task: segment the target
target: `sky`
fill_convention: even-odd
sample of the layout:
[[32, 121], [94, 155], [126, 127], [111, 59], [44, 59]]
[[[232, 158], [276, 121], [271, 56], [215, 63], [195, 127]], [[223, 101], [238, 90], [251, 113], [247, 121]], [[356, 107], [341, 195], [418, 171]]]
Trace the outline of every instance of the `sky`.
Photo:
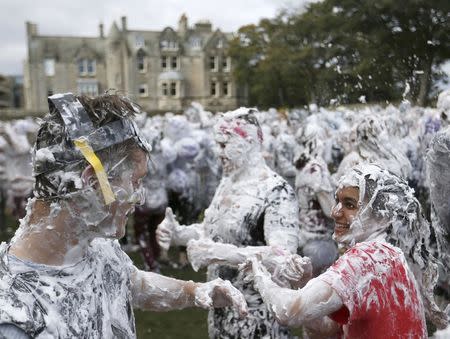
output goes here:
[[169, 25], [175, 29], [179, 18], [184, 12], [187, 16], [189, 25], [193, 25], [197, 21], [206, 19], [212, 22], [213, 29], [218, 28], [226, 32], [237, 31], [239, 27], [252, 23], [258, 23], [261, 18], [274, 18], [280, 9], [291, 8], [300, 8], [307, 2], [312, 0], [229, 0], [223, 1], [189, 0], [73, 0], [0, 0], [0, 74], [11, 75], [19, 75], [23, 73], [23, 62], [26, 57], [26, 37], [25, 22], [29, 21], [37, 24], [39, 34], [48, 35], [97, 36], [99, 31], [98, 26], [101, 21], [107, 34], [114, 20], [120, 25], [120, 16], [127, 16], [128, 30], [161, 30]]

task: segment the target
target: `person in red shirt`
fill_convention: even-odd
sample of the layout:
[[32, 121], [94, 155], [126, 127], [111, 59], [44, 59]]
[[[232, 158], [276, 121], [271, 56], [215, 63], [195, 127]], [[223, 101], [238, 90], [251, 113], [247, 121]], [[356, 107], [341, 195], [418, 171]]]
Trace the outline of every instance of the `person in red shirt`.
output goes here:
[[[432, 232], [441, 245], [440, 230], [432, 228], [422, 216], [419, 202], [413, 195], [413, 191], [406, 182], [388, 171], [372, 164], [354, 166], [348, 174], [341, 178], [336, 194], [336, 203], [331, 214], [335, 222], [333, 238], [345, 253], [324, 273], [308, 281], [302, 289], [294, 290], [280, 287], [272, 281], [270, 274], [255, 256], [243, 269], [251, 267], [251, 273], [246, 272], [265, 302], [282, 324], [294, 327], [304, 326], [308, 336], [355, 338], [427, 338], [425, 315], [438, 329], [447, 326], [447, 316], [435, 303], [433, 293], [438, 274], [439, 245], [434, 255], [429, 243]], [[304, 258], [291, 256], [286, 260], [285, 269], [289, 275], [295, 274], [304, 279], [303, 272], [307, 270]]]

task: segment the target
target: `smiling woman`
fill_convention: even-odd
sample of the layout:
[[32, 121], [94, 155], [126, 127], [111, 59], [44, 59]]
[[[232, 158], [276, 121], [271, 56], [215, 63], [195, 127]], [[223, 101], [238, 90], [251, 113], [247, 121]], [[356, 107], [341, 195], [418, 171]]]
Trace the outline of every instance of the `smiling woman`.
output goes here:
[[359, 188], [355, 187], [346, 187], [339, 190], [336, 194], [336, 200], [337, 204], [332, 210], [332, 216], [335, 221], [334, 235], [334, 239], [339, 243], [339, 239], [347, 233], [359, 209], [359, 203], [358, 205], [359, 195]]
[[[255, 285], [280, 322], [292, 326], [303, 326], [311, 333], [322, 336], [340, 333], [346, 338], [358, 338], [362, 333], [369, 338], [403, 337], [426, 338], [425, 316], [439, 328], [446, 327], [447, 317], [435, 303], [433, 293], [438, 273], [436, 256], [440, 253], [434, 253], [430, 245], [431, 234], [439, 239], [440, 230], [432, 228], [422, 216], [420, 206], [411, 189], [404, 180], [375, 165], [354, 166], [341, 180], [336, 195], [336, 203], [332, 215], [336, 223], [333, 237], [346, 252], [324, 273], [309, 281], [301, 290], [291, 290], [280, 287], [273, 282], [270, 275], [256, 258], [251, 261]], [[304, 273], [298, 270], [299, 280]]]

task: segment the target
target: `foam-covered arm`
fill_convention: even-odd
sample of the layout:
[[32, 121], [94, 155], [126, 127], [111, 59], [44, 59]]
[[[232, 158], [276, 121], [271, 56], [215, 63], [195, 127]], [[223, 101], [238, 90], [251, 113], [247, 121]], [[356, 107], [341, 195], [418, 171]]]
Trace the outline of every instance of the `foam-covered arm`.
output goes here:
[[270, 246], [254, 246], [240, 247], [230, 244], [218, 243], [206, 238], [201, 238], [203, 239], [190, 241], [187, 248], [187, 252], [189, 260], [194, 270], [198, 271], [199, 268], [207, 266], [214, 263], [218, 263], [235, 267], [244, 262], [251, 256], [260, 255], [271, 252], [272, 250]]
[[199, 223], [197, 224], [193, 224], [188, 226], [182, 225], [178, 225], [175, 229], [173, 237], [171, 243], [176, 246], [187, 246], [190, 240], [196, 240], [202, 238], [204, 234], [203, 224]]
[[140, 271], [135, 266], [131, 277], [133, 306], [145, 310], [158, 311], [167, 311], [177, 309], [182, 309], [195, 306], [207, 309], [215, 307], [219, 307], [232, 306], [237, 309], [240, 315], [243, 316], [247, 313], [247, 305], [243, 296], [229, 281], [225, 281], [219, 278], [206, 283], [198, 283], [191, 281], [183, 281], [167, 277], [151, 272]]
[[304, 288], [298, 290], [294, 290], [281, 287], [272, 281], [270, 274], [256, 258], [252, 258], [251, 261], [254, 278], [254, 286], [260, 292], [261, 296], [268, 308], [272, 310], [278, 322], [285, 326], [298, 327], [306, 324], [311, 325], [314, 320], [320, 326], [322, 318], [340, 309], [343, 304], [341, 299], [333, 289], [326, 283], [316, 278], [309, 281]]

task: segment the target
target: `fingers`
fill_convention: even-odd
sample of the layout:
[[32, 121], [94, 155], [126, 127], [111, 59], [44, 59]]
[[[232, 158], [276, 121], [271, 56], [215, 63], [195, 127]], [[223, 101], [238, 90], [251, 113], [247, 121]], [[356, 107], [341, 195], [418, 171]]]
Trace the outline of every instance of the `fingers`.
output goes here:
[[240, 318], [244, 318], [248, 313], [248, 306], [244, 297], [242, 293], [237, 289], [233, 286], [231, 284], [229, 281], [225, 281], [226, 285], [225, 285], [227, 297], [228, 297], [230, 301], [234, 308], [238, 311]]
[[163, 249], [168, 250], [170, 247], [171, 240], [172, 236], [172, 232], [164, 227], [158, 227], [156, 231], [156, 239], [159, 246]]
[[172, 209], [169, 207], [167, 207], [165, 212], [165, 216], [166, 220], [172, 223], [175, 223], [175, 219]]
[[169, 249], [171, 242], [173, 233], [173, 229], [176, 225], [176, 221], [172, 211], [170, 207], [167, 207], [165, 213], [165, 219], [158, 226], [156, 232], [156, 237], [158, 244], [162, 249], [167, 250]]

